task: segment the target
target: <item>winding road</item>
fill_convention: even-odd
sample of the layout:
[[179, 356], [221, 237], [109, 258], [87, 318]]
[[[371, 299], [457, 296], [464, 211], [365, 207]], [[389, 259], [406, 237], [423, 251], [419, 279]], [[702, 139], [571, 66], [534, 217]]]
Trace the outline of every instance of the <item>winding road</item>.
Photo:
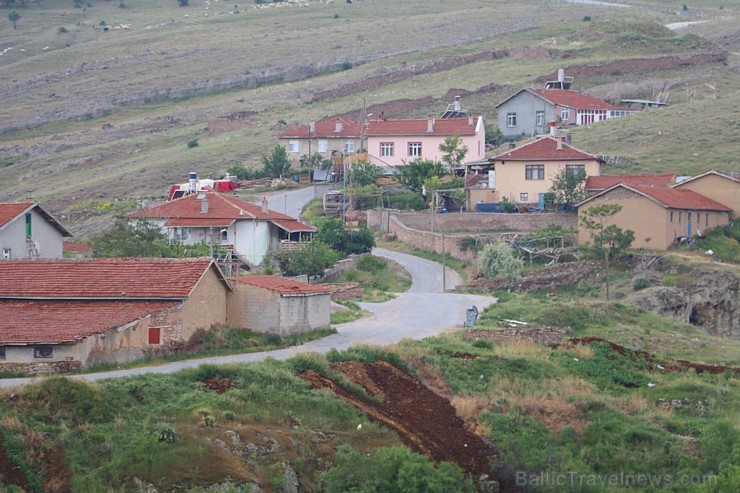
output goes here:
[[[496, 301], [488, 296], [444, 293], [442, 287], [442, 268], [441, 264], [406, 254], [384, 249], [376, 248], [372, 252], [378, 256], [392, 259], [404, 267], [412, 276], [412, 285], [408, 291], [385, 303], [361, 303], [362, 308], [370, 312], [371, 316], [336, 326], [338, 333], [298, 346], [272, 351], [192, 359], [159, 365], [96, 373], [74, 375], [69, 378], [91, 381], [151, 373], [165, 374], [206, 364], [219, 365], [260, 361], [269, 358], [284, 360], [301, 353], [308, 352], [326, 353], [333, 348], [343, 350], [357, 344], [376, 344], [383, 345], [397, 342], [405, 338], [422, 339], [461, 326], [465, 318], [465, 310], [474, 305], [481, 311]], [[0, 388], [16, 387], [41, 380], [39, 378], [17, 378], [13, 379], [0, 379]], [[457, 273], [447, 268], [446, 275], [446, 286], [450, 288], [463, 282]]]

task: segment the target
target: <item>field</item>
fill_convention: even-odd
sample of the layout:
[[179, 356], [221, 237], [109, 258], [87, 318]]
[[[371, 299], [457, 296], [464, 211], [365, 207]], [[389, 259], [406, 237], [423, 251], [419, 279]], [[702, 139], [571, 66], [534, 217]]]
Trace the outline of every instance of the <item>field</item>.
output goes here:
[[[10, 9], [1, 9], [0, 61], [0, 200], [37, 199], [50, 208], [82, 239], [100, 231], [108, 220], [93, 205], [161, 198], [170, 183], [182, 181], [188, 170], [214, 177], [238, 161], [254, 167], [275, 143], [275, 136], [284, 126], [339, 114], [385, 111], [388, 117], [422, 117], [442, 111], [455, 95], [462, 94], [464, 107], [494, 123], [496, 119], [495, 105], [516, 90], [553, 73], [560, 66], [577, 76], [576, 85], [604, 98], [649, 97], [669, 87], [671, 107], [573, 131], [574, 145], [594, 153], [619, 156], [620, 167], [609, 172], [666, 171], [687, 174], [713, 168], [737, 172], [740, 152], [736, 114], [740, 108], [738, 2], [703, 2], [701, 9], [684, 11], [670, 2], [653, 1], [637, 2], [629, 9], [577, 5], [562, 1], [489, 1], [401, 2], [381, 1], [280, 3], [263, 5], [191, 0], [189, 7], [179, 7], [176, 2], [133, 0], [126, 2], [94, 0], [87, 2], [28, 2], [14, 30], [5, 18]], [[662, 26], [683, 20], [703, 22], [674, 32]], [[725, 61], [708, 63], [701, 56], [723, 54]], [[646, 69], [640, 60], [653, 59]], [[196, 138], [198, 147], [186, 146]]]

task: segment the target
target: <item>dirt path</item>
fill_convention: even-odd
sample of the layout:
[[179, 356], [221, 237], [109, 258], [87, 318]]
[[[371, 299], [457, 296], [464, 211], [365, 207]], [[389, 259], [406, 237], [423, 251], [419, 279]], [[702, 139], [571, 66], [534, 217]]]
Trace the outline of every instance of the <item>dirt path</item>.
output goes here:
[[[494, 444], [467, 430], [462, 419], [458, 417], [450, 402], [433, 392], [416, 379], [391, 364], [381, 361], [371, 364], [350, 361], [335, 365], [333, 369], [347, 377], [352, 382], [364, 388], [371, 396], [381, 398], [382, 402], [353, 393], [328, 378], [310, 370], [302, 372], [300, 376], [316, 388], [329, 388], [345, 401], [349, 402], [368, 415], [370, 419], [397, 432], [404, 443], [415, 451], [426, 455], [436, 462], [449, 461], [457, 463], [461, 468], [477, 477], [484, 473], [494, 478], [501, 464]], [[502, 491], [513, 491], [506, 485], [502, 485]]]

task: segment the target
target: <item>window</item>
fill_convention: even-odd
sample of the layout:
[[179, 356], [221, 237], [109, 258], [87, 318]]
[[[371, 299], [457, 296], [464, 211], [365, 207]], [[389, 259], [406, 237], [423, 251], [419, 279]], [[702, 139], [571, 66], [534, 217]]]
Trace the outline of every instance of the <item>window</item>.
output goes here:
[[544, 165], [526, 165], [525, 170], [525, 179], [530, 180], [544, 180]]
[[390, 142], [382, 142], [384, 143], [380, 143], [380, 153], [381, 157], [392, 157], [394, 154], [394, 143]]
[[32, 214], [29, 212], [25, 214], [26, 234], [27, 239], [32, 237]]
[[545, 112], [543, 111], [536, 111], [536, 125], [539, 126], [544, 126], [545, 122]]
[[561, 120], [564, 121], [568, 121], [569, 117], [569, 108], [561, 108], [560, 114], [561, 116]]
[[672, 223], [674, 219], [673, 218], [674, 213], [672, 210], [670, 213], [670, 222]]
[[297, 140], [290, 140], [288, 144], [288, 152], [291, 153], [299, 153], [300, 151], [300, 142]]
[[175, 231], [175, 236], [177, 241], [181, 241], [190, 239], [191, 233], [190, 228], [176, 228]]
[[578, 164], [574, 165], [566, 165], [566, 173], [570, 173], [585, 172], [585, 164]]
[[411, 157], [421, 157], [422, 153], [422, 146], [421, 142], [410, 142], [408, 145], [408, 155]]
[[507, 113], [507, 127], [516, 127], [517, 125], [516, 112], [511, 112], [513, 113]]
[[346, 140], [344, 144], [344, 148], [345, 152], [355, 152], [355, 144], [354, 140]]
[[0, 346], [0, 360], [2, 360], [6, 359], [6, 349], [4, 346]]
[[11, 259], [11, 248], [3, 248], [2, 251], [2, 258], [3, 260], [7, 260]]
[[708, 227], [708, 225], [709, 213], [705, 213], [705, 226]]
[[150, 327], [148, 334], [148, 343], [150, 344], [157, 345], [161, 343], [161, 327]]
[[328, 140], [323, 139], [325, 140], [319, 140], [318, 143], [318, 152], [323, 153], [329, 152], [328, 151]]
[[52, 358], [53, 354], [53, 348], [50, 346], [36, 346], [34, 349], [34, 358]]
[[528, 193], [520, 193], [520, 202], [527, 202], [528, 200]]

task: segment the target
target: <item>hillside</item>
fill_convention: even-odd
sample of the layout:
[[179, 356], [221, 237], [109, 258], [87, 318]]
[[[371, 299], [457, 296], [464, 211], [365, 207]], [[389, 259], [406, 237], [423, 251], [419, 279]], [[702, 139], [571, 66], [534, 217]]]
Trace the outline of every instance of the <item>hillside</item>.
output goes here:
[[[452, 0], [436, 3], [378, 1], [235, 4], [214, 0], [192, 0], [183, 8], [174, 1], [108, 1], [70, 2], [30, 2], [16, 9], [21, 17], [15, 30], [5, 18], [11, 9], [1, 9], [0, 66], [0, 200], [36, 199], [46, 204], [82, 239], [100, 229], [99, 211], [110, 212], [110, 201], [161, 197], [169, 183], [181, 181], [189, 170], [198, 170], [202, 176], [219, 174], [238, 161], [255, 166], [275, 143], [274, 137], [285, 125], [339, 114], [384, 111], [388, 117], [421, 117], [441, 111], [455, 94], [462, 94], [464, 107], [495, 123], [495, 105], [519, 88], [540, 80], [560, 67], [577, 76], [576, 84], [603, 98], [648, 97], [669, 86], [671, 107], [572, 132], [575, 145], [592, 152], [621, 156], [618, 172], [641, 170], [693, 173], [711, 168], [737, 172], [740, 152], [736, 118], [740, 97], [738, 69], [740, 1], [703, 2], [702, 7], [684, 12], [658, 1], [625, 2], [632, 8], [589, 6], [561, 1], [522, 0], [517, 2]], [[683, 20], [704, 22], [674, 32], [662, 26]], [[118, 211], [136, 203], [129, 201], [118, 204]], [[185, 144], [193, 138], [200, 144], [192, 149]]]

